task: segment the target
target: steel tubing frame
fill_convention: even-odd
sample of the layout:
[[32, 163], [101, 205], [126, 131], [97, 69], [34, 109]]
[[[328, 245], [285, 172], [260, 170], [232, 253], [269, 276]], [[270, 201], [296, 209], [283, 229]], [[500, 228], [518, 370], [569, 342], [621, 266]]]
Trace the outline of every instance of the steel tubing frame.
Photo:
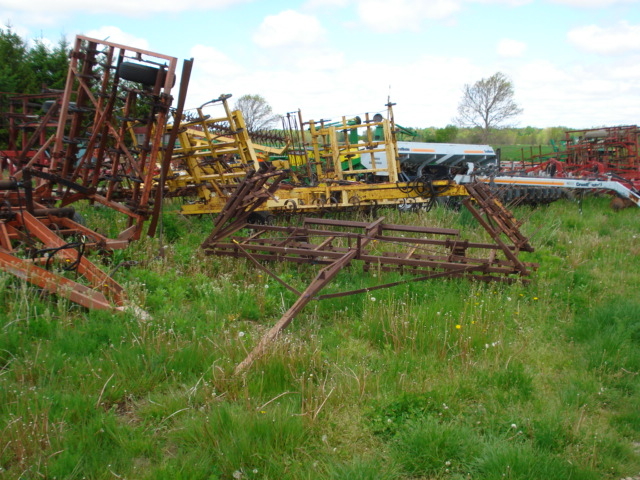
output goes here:
[[[88, 308], [122, 309], [125, 302], [123, 288], [83, 255], [85, 246], [106, 249], [123, 248], [141, 235], [143, 223], [150, 218], [156, 221], [161, 214], [162, 184], [156, 190], [156, 176], [165, 174], [172, 155], [172, 145], [164, 145], [166, 127], [173, 99], [170, 92], [175, 82], [177, 58], [78, 35], [74, 42], [65, 89], [60, 95], [42, 94], [35, 99], [55, 98], [38, 121], [38, 115], [28, 116], [31, 138], [22, 137], [20, 149], [12, 154], [9, 172], [0, 172], [0, 268], [48, 291], [65, 297]], [[82, 200], [101, 204], [128, 216], [128, 226], [114, 239], [109, 239], [72, 220], [74, 203]], [[192, 61], [184, 64], [177, 112], [182, 112]], [[60, 262], [65, 266], [73, 265], [74, 280], [37, 265], [45, 262], [47, 267]], [[27, 258], [29, 251], [46, 252], [45, 258]], [[37, 105], [25, 101], [21, 104], [23, 113]], [[83, 241], [69, 243], [65, 238], [74, 235]], [[148, 234], [153, 235], [154, 222]], [[47, 138], [52, 128], [56, 132]]]
[[[262, 205], [277, 188], [282, 176], [278, 171], [249, 175], [229, 199], [217, 221], [211, 234], [201, 245], [207, 255], [229, 256], [248, 259], [291, 291], [298, 295], [298, 299], [236, 368], [235, 374], [243, 373], [258, 358], [266, 352], [268, 346], [310, 301], [358, 293], [414, 281], [419, 281], [440, 277], [466, 277], [483, 281], [513, 281], [518, 278], [523, 281], [538, 265], [521, 261], [518, 257], [520, 251], [532, 252], [533, 248], [519, 230], [519, 224], [506, 208], [495, 198], [483, 183], [472, 184], [468, 190], [475, 203], [467, 200], [464, 204], [490, 235], [494, 243], [471, 242], [460, 238], [458, 230], [426, 227], [385, 224], [383, 216], [372, 222], [364, 222], [306, 218], [302, 227], [263, 226], [247, 224], [248, 216]], [[409, 275], [409, 279], [363, 289], [325, 295], [317, 295], [343, 269], [356, 261], [362, 262], [365, 271], [373, 268], [383, 271], [394, 271]], [[260, 262], [261, 261], [302, 263], [323, 265], [321, 270], [302, 293], [286, 283]], [[253, 233], [248, 236], [230, 237], [243, 228], [253, 229]], [[481, 251], [488, 255], [470, 255], [471, 251]], [[499, 253], [504, 255], [503, 259], [498, 258]]]

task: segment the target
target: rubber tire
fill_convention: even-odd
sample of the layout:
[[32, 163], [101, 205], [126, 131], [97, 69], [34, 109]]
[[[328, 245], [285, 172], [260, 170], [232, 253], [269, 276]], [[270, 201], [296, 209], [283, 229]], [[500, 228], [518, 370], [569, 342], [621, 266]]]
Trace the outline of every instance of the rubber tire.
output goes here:
[[120, 78], [126, 80], [140, 83], [144, 85], [155, 85], [160, 69], [152, 66], [138, 64], [130, 62], [124, 62], [120, 64], [118, 71]]

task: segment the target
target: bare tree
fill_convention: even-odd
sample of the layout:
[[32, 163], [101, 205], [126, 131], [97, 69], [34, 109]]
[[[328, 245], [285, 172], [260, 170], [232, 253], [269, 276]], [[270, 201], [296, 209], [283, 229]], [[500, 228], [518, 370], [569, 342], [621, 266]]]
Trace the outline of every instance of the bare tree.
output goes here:
[[251, 132], [267, 129], [273, 126], [281, 117], [273, 113], [271, 107], [265, 99], [259, 95], [251, 95], [247, 94], [240, 97], [234, 104], [234, 109], [242, 112], [247, 128]]
[[492, 76], [478, 81], [474, 85], [465, 84], [463, 91], [463, 96], [458, 107], [458, 113], [457, 124], [468, 127], [480, 127], [482, 131], [482, 141], [486, 143], [489, 139], [490, 131], [499, 126], [509, 119], [518, 115], [523, 111], [513, 100], [514, 92], [512, 82], [503, 74], [498, 72]]

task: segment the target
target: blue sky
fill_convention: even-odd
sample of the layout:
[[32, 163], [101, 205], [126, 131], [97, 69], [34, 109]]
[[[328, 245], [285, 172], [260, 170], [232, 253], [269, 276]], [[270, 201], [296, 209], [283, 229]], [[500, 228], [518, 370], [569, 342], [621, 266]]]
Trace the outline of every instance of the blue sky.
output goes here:
[[383, 111], [389, 97], [394, 104], [395, 117], [398, 124], [409, 127], [443, 127], [454, 121], [464, 85], [501, 71], [513, 81], [516, 101], [524, 111], [515, 121], [520, 126], [585, 128], [637, 124], [640, 116], [640, 0], [211, 0], [55, 0], [0, 0], [0, 20], [26, 39], [42, 38], [55, 44], [63, 35], [71, 41], [78, 34], [104, 39], [184, 59], [195, 58], [187, 105], [191, 109], [226, 92], [237, 98], [244, 94], [261, 94], [278, 114], [301, 110], [304, 119], [328, 119]]

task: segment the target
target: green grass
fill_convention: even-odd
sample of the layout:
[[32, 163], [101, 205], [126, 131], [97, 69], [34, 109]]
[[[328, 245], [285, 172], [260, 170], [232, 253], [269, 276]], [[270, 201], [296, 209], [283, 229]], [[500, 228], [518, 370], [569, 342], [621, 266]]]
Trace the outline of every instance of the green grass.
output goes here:
[[551, 154], [553, 152], [553, 148], [549, 145], [495, 145], [494, 149], [500, 148], [501, 152], [501, 161], [520, 161], [527, 160], [534, 156]]
[[[161, 259], [157, 240], [143, 239], [114, 254], [108, 267], [132, 300], [152, 314], [153, 320], [141, 322], [132, 315], [83, 310], [66, 300], [47, 296], [5, 273], [0, 273], [0, 479], [24, 478], [93, 479], [415, 479], [618, 479], [640, 473], [640, 386], [640, 301], [636, 292], [640, 279], [640, 230], [637, 210], [609, 211], [607, 198], [584, 200], [581, 213], [576, 203], [558, 202], [538, 210], [516, 209], [516, 217], [528, 219], [523, 228], [538, 250], [523, 259], [541, 263], [530, 284], [493, 285], [441, 279], [309, 304], [271, 349], [242, 378], [231, 375], [234, 368], [296, 297], [247, 262], [203, 256], [198, 246], [211, 229], [211, 218], [184, 218], [168, 213], [163, 223], [167, 250]], [[437, 207], [427, 214], [380, 211], [390, 223], [410, 223], [463, 229], [465, 238], [482, 237], [482, 230], [459, 213]], [[354, 267], [341, 273], [327, 290], [339, 291], [397, 278], [366, 275]], [[271, 266], [285, 279], [303, 289], [317, 268], [279, 264]], [[104, 210], [86, 207], [85, 218], [107, 231], [115, 224]]]

